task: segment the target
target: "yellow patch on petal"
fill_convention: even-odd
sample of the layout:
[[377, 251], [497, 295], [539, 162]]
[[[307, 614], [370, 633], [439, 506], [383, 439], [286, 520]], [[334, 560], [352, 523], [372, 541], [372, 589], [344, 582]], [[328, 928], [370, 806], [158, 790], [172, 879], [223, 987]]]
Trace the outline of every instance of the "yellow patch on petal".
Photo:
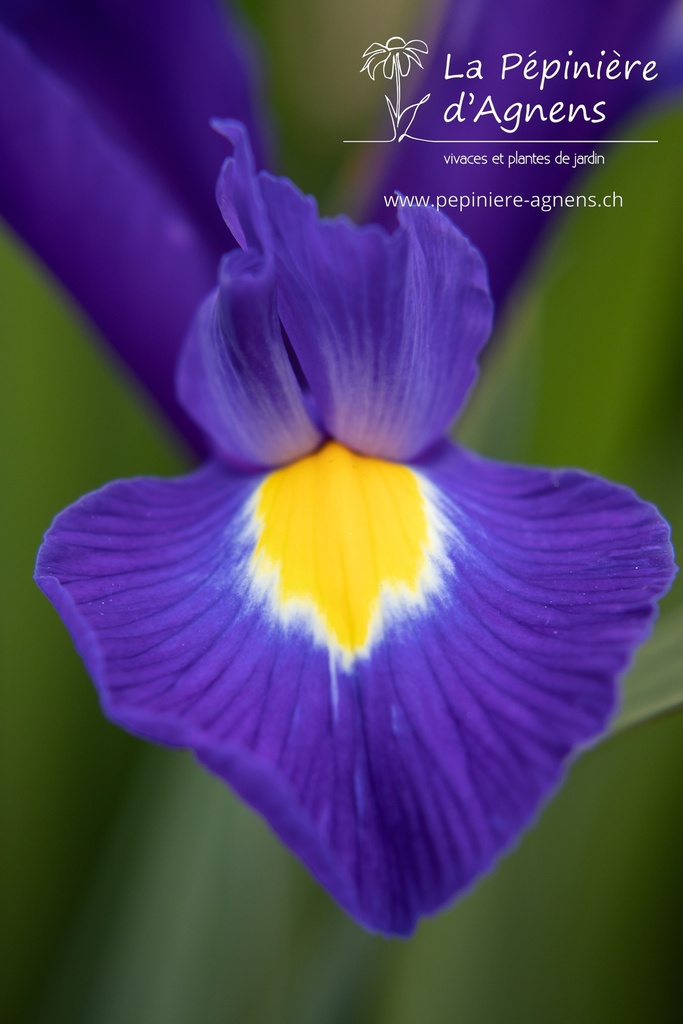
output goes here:
[[313, 454], [269, 474], [257, 490], [252, 508], [257, 539], [251, 562], [252, 579], [271, 596], [275, 610], [285, 621], [292, 616], [306, 616], [315, 634], [333, 650], [339, 651], [346, 662], [365, 649], [387, 606], [394, 608], [422, 603], [430, 571], [430, 555], [434, 548], [434, 535], [423, 485], [415, 472], [402, 465], [356, 454], [333, 440]]

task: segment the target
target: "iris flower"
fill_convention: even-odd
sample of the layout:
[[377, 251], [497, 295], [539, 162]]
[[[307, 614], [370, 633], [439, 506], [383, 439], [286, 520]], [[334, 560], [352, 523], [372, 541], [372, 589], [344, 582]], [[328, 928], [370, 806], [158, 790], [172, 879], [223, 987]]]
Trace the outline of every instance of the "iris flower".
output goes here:
[[[136, 480], [111, 484], [60, 514], [38, 556], [37, 580], [62, 614], [114, 721], [149, 739], [193, 749], [199, 759], [260, 811], [340, 904], [367, 927], [391, 933], [409, 933], [418, 916], [445, 904], [495, 861], [559, 783], [569, 757], [599, 734], [614, 707], [615, 686], [674, 572], [667, 527], [654, 508], [628, 490], [576, 471], [551, 471], [492, 464], [451, 444], [444, 436], [476, 376], [476, 361], [490, 328], [491, 305], [481, 256], [443, 215], [427, 208], [401, 211], [398, 230], [353, 227], [347, 220], [319, 221], [313, 202], [287, 182], [255, 170], [244, 133], [234, 122], [221, 122], [235, 155], [222, 167], [218, 203], [235, 242], [231, 246], [210, 199], [218, 144], [206, 129], [207, 118], [229, 112], [259, 134], [242, 46], [209, 0], [22, 0], [0, 3], [0, 207], [20, 236], [34, 247], [189, 439], [212, 452], [209, 463], [178, 481]], [[536, 229], [492, 235], [468, 224], [507, 287], [519, 271]], [[611, 45], [619, 47], [649, 32], [668, 4], [623, 13], [620, 4], [602, 4]], [[457, 18], [468, 16], [469, 45], [498, 46], [496, 10], [500, 4], [454, 4], [441, 45], [450, 45]], [[420, 166], [411, 147], [387, 170], [387, 182], [408, 166], [411, 182], [419, 181]], [[533, 19], [535, 33], [558, 27], [557, 12]], [[176, 398], [173, 375], [183, 337]]]
[[434, 209], [405, 209], [396, 232], [318, 218], [316, 206], [288, 181], [255, 170], [244, 130], [236, 121], [216, 124], [236, 149], [221, 171], [216, 195], [237, 247], [221, 261], [218, 284], [197, 312], [182, 354], [177, 382], [180, 401], [208, 436], [214, 457], [198, 471], [176, 480], [140, 479], [109, 484], [58, 515], [39, 555], [35, 579], [58, 609], [92, 675], [107, 716], [141, 737], [187, 748], [255, 807], [345, 909], [370, 929], [406, 935], [420, 915], [442, 906], [481, 874], [520, 833], [561, 779], [569, 756], [603, 730], [614, 708], [616, 679], [651, 626], [655, 600], [668, 588], [674, 570], [667, 526], [655, 509], [627, 489], [580, 472], [523, 468], [486, 461], [450, 443], [444, 435], [475, 379], [477, 357], [489, 333], [492, 309], [482, 258], [452, 223]]

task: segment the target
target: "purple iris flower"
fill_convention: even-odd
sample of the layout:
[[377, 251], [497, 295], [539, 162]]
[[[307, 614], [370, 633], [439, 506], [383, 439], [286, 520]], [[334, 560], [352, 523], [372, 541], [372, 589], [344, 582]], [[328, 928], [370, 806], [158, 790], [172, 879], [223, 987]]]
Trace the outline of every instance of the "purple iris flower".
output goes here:
[[39, 554], [35, 578], [62, 616], [97, 686], [109, 718], [144, 738], [187, 748], [261, 813], [343, 907], [369, 929], [407, 935], [420, 915], [439, 908], [470, 884], [518, 836], [561, 780], [569, 757], [603, 730], [615, 706], [615, 682], [652, 624], [655, 600], [667, 590], [675, 570], [666, 522], [630, 490], [580, 472], [525, 468], [487, 461], [445, 440], [445, 431], [466, 400], [491, 323], [492, 310], [482, 258], [453, 224], [434, 209], [404, 209], [396, 232], [318, 218], [315, 203], [282, 178], [255, 172], [244, 129], [234, 121], [216, 125], [235, 145], [218, 178], [218, 201], [237, 246], [221, 262], [217, 286], [198, 310], [182, 352], [177, 381], [179, 399], [209, 438], [213, 459], [188, 477], [114, 482], [80, 500], [57, 517]]
[[[287, 182], [255, 172], [242, 129], [223, 123], [236, 151], [220, 173], [219, 203], [236, 245], [220, 262], [218, 288], [209, 294], [228, 238], [213, 205], [214, 178], [225, 144], [205, 128], [210, 116], [229, 114], [247, 124], [261, 166], [263, 149], [243, 44], [212, 0], [0, 0], [0, 210], [70, 291], [187, 437], [212, 451], [212, 460], [188, 478], [115, 482], [59, 515], [38, 558], [37, 580], [62, 614], [114, 720], [150, 739], [187, 747], [256, 807], [346, 909], [370, 928], [401, 933], [467, 886], [516, 837], [559, 781], [571, 753], [602, 731], [614, 704], [616, 683], [674, 572], [667, 528], [654, 509], [627, 490], [581, 473], [525, 469], [487, 462], [446, 442], [444, 433], [466, 398], [490, 324], [491, 308], [482, 259], [446, 217], [428, 209], [402, 211], [396, 232], [318, 220], [314, 205]], [[444, 107], [443, 54], [484, 57], [503, 48], [549, 47], [565, 37], [564, 12], [521, 0], [503, 3], [452, 4], [430, 72], [431, 110]], [[634, 4], [609, 1], [568, 10], [582, 40], [599, 22], [608, 46], [624, 48], [650, 36], [669, 3]], [[539, 223], [498, 226], [470, 219], [465, 225], [491, 262], [499, 296], [523, 267]], [[433, 191], [433, 169], [406, 140], [387, 171], [385, 190]], [[619, 113], [639, 99], [631, 88], [620, 92]], [[566, 169], [553, 170], [556, 191], [566, 183]]]

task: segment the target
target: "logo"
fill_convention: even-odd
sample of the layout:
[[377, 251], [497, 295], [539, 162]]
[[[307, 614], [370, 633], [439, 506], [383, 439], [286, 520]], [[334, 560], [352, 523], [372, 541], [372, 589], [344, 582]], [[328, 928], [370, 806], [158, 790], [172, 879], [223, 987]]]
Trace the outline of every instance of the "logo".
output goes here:
[[[651, 84], [659, 75], [656, 60], [623, 59], [616, 50], [609, 55], [605, 49], [582, 56], [569, 49], [564, 56], [538, 54], [536, 50], [527, 56], [517, 52], [489, 55], [485, 61], [446, 52], [443, 82], [454, 84], [441, 86], [439, 93], [445, 103], [440, 123], [454, 126], [445, 138], [419, 134], [419, 128], [411, 129], [419, 110], [430, 98], [431, 92], [403, 107], [403, 83], [415, 65], [424, 71], [423, 58], [430, 52], [427, 43], [420, 39], [407, 40], [394, 35], [384, 43], [374, 42], [365, 50], [360, 73], [367, 72], [374, 83], [380, 71], [387, 87], [393, 82], [393, 87], [385, 97], [391, 123], [391, 137], [376, 139], [345, 139], [350, 143], [391, 143], [408, 138], [416, 142], [453, 145], [466, 144], [492, 145], [502, 142], [536, 145], [541, 143], [587, 145], [624, 142], [656, 142], [649, 139], [599, 139], [587, 126], [604, 124], [609, 114], [609, 89], [617, 79], [638, 79]], [[433, 110], [429, 124], [433, 132], [438, 112]]]
[[382, 69], [383, 77], [387, 82], [394, 81], [394, 93], [393, 98], [385, 94], [392, 127], [391, 139], [375, 140], [385, 142], [401, 141], [407, 137], [418, 110], [430, 97], [430, 92], [417, 102], [402, 107], [402, 79], [407, 78], [413, 64], [423, 68], [420, 56], [428, 54], [428, 46], [423, 40], [415, 39], [406, 42], [403, 38], [395, 36], [390, 38], [383, 44], [375, 42], [368, 47], [363, 54], [365, 62], [360, 70], [362, 75], [366, 70], [373, 82], [379, 70]]

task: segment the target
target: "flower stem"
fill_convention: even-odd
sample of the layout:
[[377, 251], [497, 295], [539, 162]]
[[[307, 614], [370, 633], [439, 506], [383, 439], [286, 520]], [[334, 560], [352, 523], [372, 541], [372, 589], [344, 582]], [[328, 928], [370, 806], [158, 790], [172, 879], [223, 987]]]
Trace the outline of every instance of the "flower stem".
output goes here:
[[396, 56], [395, 59], [396, 91], [396, 121], [398, 126], [401, 116], [401, 84], [400, 63]]

